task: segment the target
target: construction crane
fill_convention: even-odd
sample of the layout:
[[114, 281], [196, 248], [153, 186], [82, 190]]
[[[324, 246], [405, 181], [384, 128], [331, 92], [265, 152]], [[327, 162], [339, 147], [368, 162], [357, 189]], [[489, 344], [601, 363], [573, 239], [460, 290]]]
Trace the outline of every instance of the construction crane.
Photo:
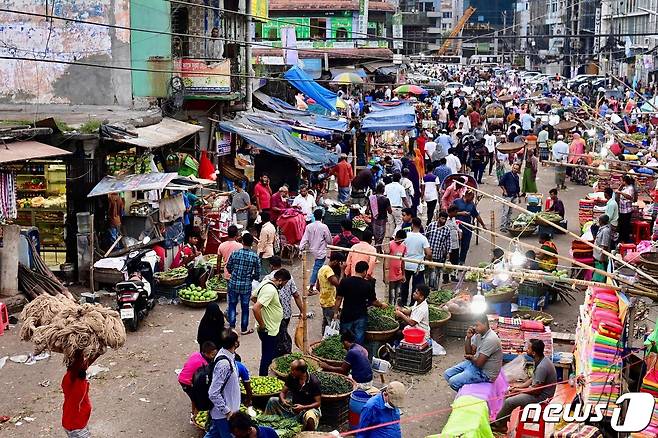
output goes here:
[[477, 9], [471, 6], [469, 6], [464, 12], [464, 14], [459, 20], [455, 26], [452, 30], [449, 36], [438, 51], [436, 56], [441, 56], [445, 55], [451, 47], [454, 41], [456, 42], [455, 47], [455, 52], [459, 52], [459, 47], [461, 46], [460, 41], [454, 39], [459, 36], [467, 22]]

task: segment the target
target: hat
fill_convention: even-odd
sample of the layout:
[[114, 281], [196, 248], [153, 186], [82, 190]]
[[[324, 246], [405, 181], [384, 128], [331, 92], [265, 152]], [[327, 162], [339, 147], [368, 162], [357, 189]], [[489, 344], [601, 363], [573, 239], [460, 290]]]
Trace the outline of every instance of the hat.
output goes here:
[[557, 139], [560, 140], [564, 139], [564, 136], [563, 135], [559, 135], [558, 134]]
[[385, 391], [388, 396], [389, 402], [392, 405], [399, 408], [404, 402], [405, 397], [406, 393], [405, 385], [397, 381], [393, 381], [385, 387]]

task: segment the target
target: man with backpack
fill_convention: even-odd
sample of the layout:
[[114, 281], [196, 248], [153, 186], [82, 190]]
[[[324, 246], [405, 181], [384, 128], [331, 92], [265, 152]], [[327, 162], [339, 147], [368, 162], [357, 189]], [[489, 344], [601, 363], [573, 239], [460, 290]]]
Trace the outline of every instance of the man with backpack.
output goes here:
[[351, 219], [343, 219], [341, 222], [341, 227], [342, 231], [334, 237], [332, 241], [332, 245], [337, 246], [344, 248], [350, 248], [361, 241], [351, 233], [353, 228]]
[[[211, 425], [204, 438], [232, 438], [228, 421], [233, 414], [239, 411], [241, 398], [240, 391], [238, 369], [235, 360], [235, 351], [240, 346], [237, 333], [233, 330], [227, 330], [223, 337], [222, 347], [217, 354], [213, 363], [209, 365], [212, 369], [210, 385], [208, 392], [208, 400], [212, 407], [210, 411]], [[202, 408], [197, 402], [197, 407]]]

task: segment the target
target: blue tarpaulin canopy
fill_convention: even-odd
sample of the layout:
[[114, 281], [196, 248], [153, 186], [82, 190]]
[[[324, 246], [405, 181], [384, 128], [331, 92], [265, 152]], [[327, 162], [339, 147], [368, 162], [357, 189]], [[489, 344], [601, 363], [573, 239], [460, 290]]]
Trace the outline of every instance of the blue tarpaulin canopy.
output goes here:
[[316, 82], [301, 69], [298, 66], [294, 66], [284, 74], [284, 78], [288, 80], [292, 85], [305, 95], [315, 100], [317, 104], [331, 111], [336, 111], [337, 94], [323, 87]]
[[313, 143], [305, 141], [293, 136], [285, 129], [279, 127], [273, 122], [265, 122], [242, 117], [240, 117], [232, 121], [219, 122], [219, 128], [223, 131], [233, 133], [240, 136], [255, 147], [276, 155], [291, 157], [297, 160], [301, 166], [310, 171], [320, 171], [326, 166], [332, 166], [337, 164], [338, 159], [337, 155]]
[[346, 132], [349, 123], [344, 119], [338, 119], [320, 115], [305, 110], [301, 110], [278, 98], [269, 96], [259, 91], [253, 94], [257, 99], [270, 109], [283, 116], [302, 123], [306, 125], [328, 130], [339, 132]]
[[361, 131], [366, 132], [378, 132], [390, 130], [408, 130], [415, 127], [416, 119], [414, 106], [409, 105], [401, 105], [388, 109], [383, 109], [367, 114], [363, 119]]

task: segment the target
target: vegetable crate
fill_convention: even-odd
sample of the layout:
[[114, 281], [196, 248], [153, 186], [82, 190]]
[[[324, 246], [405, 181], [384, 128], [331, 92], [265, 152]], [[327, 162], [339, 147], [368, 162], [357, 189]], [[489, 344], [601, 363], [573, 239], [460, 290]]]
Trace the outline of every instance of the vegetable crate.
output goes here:
[[518, 286], [517, 291], [519, 296], [532, 297], [539, 297], [543, 296], [545, 292], [546, 286], [540, 283], [525, 280]]
[[327, 400], [323, 399], [321, 403], [321, 409], [322, 415], [320, 421], [320, 425], [326, 425], [340, 431], [344, 431], [349, 429], [349, 396], [348, 398]]
[[342, 230], [340, 224], [342, 220], [347, 218], [347, 215], [344, 214], [340, 215], [336, 215], [326, 214], [323, 219], [323, 221], [329, 229], [332, 235], [339, 234]]
[[538, 310], [542, 309], [545, 305], [546, 301], [546, 296], [544, 295], [537, 297], [522, 295], [518, 295], [518, 307], [526, 307], [532, 310]]
[[178, 292], [187, 286], [185, 284], [177, 286], [166, 286], [159, 284], [157, 284], [154, 290], [155, 295], [159, 297], [163, 297], [169, 299], [173, 299], [178, 297]]
[[462, 338], [466, 336], [466, 333], [469, 327], [470, 327], [475, 323], [472, 321], [461, 321], [452, 319], [447, 322], [445, 330], [447, 336]]
[[394, 365], [394, 369], [416, 374], [425, 374], [431, 371], [432, 367], [432, 349], [431, 345], [422, 350], [417, 351], [401, 348], [400, 347], [396, 348], [396, 352]]

